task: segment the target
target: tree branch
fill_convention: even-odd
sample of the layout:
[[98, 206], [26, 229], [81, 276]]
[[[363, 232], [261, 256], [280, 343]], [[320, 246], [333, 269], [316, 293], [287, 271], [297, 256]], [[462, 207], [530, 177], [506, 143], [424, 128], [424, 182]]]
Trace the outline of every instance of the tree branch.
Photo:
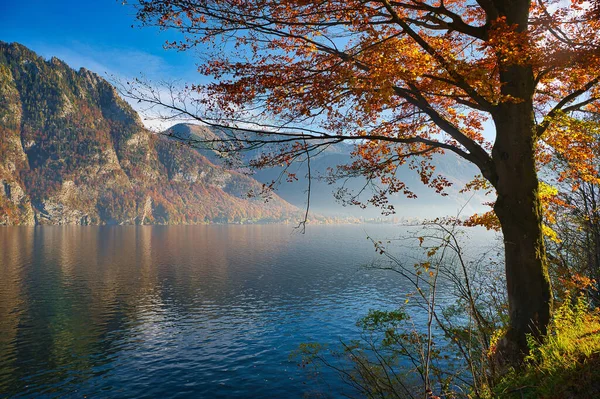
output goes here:
[[390, 14], [393, 21], [399, 25], [418, 45], [435, 59], [448, 73], [456, 82], [456, 86], [465, 91], [482, 108], [489, 112], [493, 111], [493, 105], [480, 95], [467, 83], [463, 76], [459, 74], [451, 64], [445, 60], [443, 56], [438, 53], [434, 48], [409, 26], [407, 22], [402, 19], [394, 9], [388, 0], [380, 0]]
[[[568, 107], [563, 109], [564, 106], [573, 101], [578, 97], [582, 95], [592, 88], [592, 87], [600, 82], [600, 74], [587, 83], [580, 89], [576, 90], [572, 92], [557, 103], [549, 113], [544, 118], [542, 122], [538, 125], [536, 135], [538, 138], [541, 137], [550, 125], [552, 118], [556, 116], [558, 112], [563, 111], [567, 111]], [[581, 106], [586, 105], [580, 103], [575, 105]]]

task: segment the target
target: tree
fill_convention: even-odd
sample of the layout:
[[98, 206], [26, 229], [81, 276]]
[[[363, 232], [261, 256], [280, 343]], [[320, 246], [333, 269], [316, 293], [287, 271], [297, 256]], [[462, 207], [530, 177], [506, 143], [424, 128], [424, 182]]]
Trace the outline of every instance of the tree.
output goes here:
[[[310, 162], [310, 154], [332, 144], [347, 141], [355, 143], [354, 162], [341, 168], [348, 173], [361, 173], [385, 185], [370, 201], [387, 208], [386, 196], [397, 191], [412, 195], [410, 189], [394, 175], [400, 165], [407, 163], [421, 174], [422, 181], [442, 193], [449, 182], [436, 174], [428, 161], [434, 153], [451, 152], [477, 165], [483, 178], [497, 193], [494, 209], [504, 236], [510, 327], [505, 340], [505, 353], [515, 359], [527, 351], [526, 334], [543, 337], [551, 315], [552, 298], [543, 233], [536, 159], [551, 151], [568, 151], [581, 136], [571, 131], [568, 121], [575, 112], [598, 112], [600, 93], [600, 25], [594, 5], [582, 0], [565, 1], [489, 0], [342, 0], [316, 1], [296, 0], [139, 0], [137, 18], [144, 24], [182, 32], [184, 39], [167, 43], [169, 47], [184, 51], [200, 46], [204, 59], [198, 71], [213, 78], [212, 83], [186, 86], [184, 92], [165, 101], [152, 88], [143, 98], [153, 104], [167, 105], [178, 116], [189, 116], [209, 124], [233, 128], [229, 135], [216, 141], [234, 145], [235, 149], [265, 147], [270, 149], [253, 166], [288, 163], [301, 158]], [[586, 146], [582, 144], [580, 153], [571, 159], [579, 163], [585, 160]], [[493, 143], [487, 141], [483, 133], [486, 129], [496, 131]], [[188, 98], [193, 93], [201, 94], [195, 101]], [[139, 97], [140, 91], [132, 90], [128, 94]]]
[[[587, 137], [586, 141], [594, 150], [591, 165], [582, 165], [578, 168], [573, 168], [563, 154], [556, 155], [548, 162], [553, 172], [544, 178], [550, 183], [552, 188], [548, 202], [546, 217], [547, 223], [553, 232], [553, 238], [549, 242], [548, 254], [551, 261], [550, 270], [557, 278], [559, 289], [554, 291], [560, 293], [560, 288], [571, 292], [579, 290], [586, 292], [596, 306], [599, 302], [598, 291], [600, 280], [600, 183], [598, 167], [600, 158], [598, 142], [600, 138], [600, 125], [595, 117], [588, 120], [578, 120], [577, 124], [581, 126]], [[586, 170], [586, 166], [596, 168], [590, 172]]]

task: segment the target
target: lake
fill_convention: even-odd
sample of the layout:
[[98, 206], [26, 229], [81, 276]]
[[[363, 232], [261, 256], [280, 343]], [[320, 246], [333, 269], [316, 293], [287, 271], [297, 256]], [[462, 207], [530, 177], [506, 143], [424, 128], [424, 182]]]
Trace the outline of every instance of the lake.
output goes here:
[[[53, 227], [0, 227], [0, 397], [183, 398], [268, 398], [339, 397], [346, 388], [335, 373], [324, 368], [318, 379], [289, 356], [304, 341], [335, 345], [360, 336], [355, 321], [373, 308], [394, 308], [403, 303], [410, 289], [396, 276], [385, 271], [369, 270], [362, 267], [377, 258], [368, 234], [378, 238], [398, 236], [403, 228], [391, 226], [309, 226], [305, 235], [299, 234], [290, 225], [211, 226]], [[477, 234], [485, 243], [492, 235]]]

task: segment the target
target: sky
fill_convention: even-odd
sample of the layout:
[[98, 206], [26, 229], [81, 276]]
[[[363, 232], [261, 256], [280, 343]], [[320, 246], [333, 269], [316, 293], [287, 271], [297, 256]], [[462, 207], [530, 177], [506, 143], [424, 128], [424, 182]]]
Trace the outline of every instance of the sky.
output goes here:
[[[17, 42], [29, 48], [41, 56], [48, 59], [54, 56], [62, 60], [75, 69], [84, 67], [111, 81], [115, 78], [126, 80], [143, 75], [150, 80], [167, 80], [180, 79], [187, 82], [198, 82], [202, 77], [196, 72], [197, 54], [193, 52], [179, 52], [162, 48], [165, 41], [177, 39], [173, 32], [161, 31], [155, 28], [141, 28], [135, 18], [135, 9], [130, 5], [124, 5], [122, 0], [0, 0], [0, 40], [6, 42]], [[145, 121], [146, 124], [152, 126], [152, 121]]]
[[[141, 27], [135, 18], [135, 10], [131, 4], [124, 4], [122, 0], [0, 0], [0, 41], [21, 43], [47, 59], [55, 56], [76, 69], [83, 67], [95, 72], [112, 82], [116, 79], [125, 81], [142, 75], [152, 81], [162, 80], [201, 83], [208, 79], [197, 72], [198, 54], [194, 51], [181, 52], [163, 49], [164, 41], [178, 39], [174, 31], [161, 31], [155, 28]], [[146, 126], [155, 130], [162, 130], [167, 127], [164, 121], [159, 121], [141, 105], [134, 101], [130, 104], [140, 113]], [[488, 121], [486, 131], [490, 131]], [[128, 0], [134, 4], [137, 0]]]

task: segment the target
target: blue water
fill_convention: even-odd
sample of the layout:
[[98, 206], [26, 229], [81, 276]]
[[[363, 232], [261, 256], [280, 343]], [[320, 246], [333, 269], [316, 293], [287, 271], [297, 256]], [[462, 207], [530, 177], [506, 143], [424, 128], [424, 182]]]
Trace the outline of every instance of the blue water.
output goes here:
[[403, 302], [410, 288], [390, 272], [366, 270], [363, 266], [378, 258], [366, 234], [383, 238], [399, 235], [397, 226], [310, 226], [306, 235], [296, 234], [291, 226], [72, 227], [0, 228], [0, 397], [149, 398], [272, 398], [339, 397], [349, 389], [332, 370], [322, 369], [319, 374], [298, 365], [299, 360], [289, 356], [302, 342], [318, 342], [334, 346], [359, 336], [355, 321], [372, 308], [394, 308]]

